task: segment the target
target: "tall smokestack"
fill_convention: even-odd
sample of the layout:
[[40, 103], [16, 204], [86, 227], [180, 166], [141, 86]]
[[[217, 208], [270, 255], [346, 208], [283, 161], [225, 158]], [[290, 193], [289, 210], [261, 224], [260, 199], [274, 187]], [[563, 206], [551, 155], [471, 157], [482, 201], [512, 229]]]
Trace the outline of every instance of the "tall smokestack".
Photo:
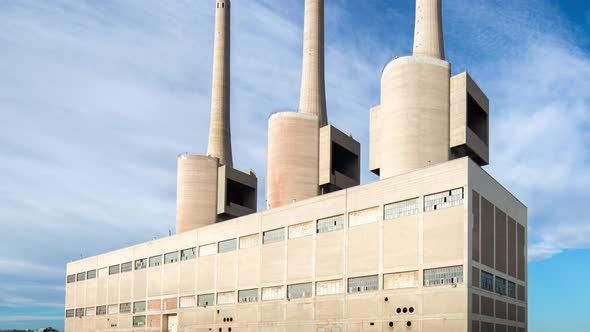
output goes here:
[[303, 65], [301, 86], [300, 103], [299, 108], [300, 112], [318, 116], [320, 127], [327, 125], [326, 99], [325, 88], [324, 61], [324, 0], [305, 0], [304, 31], [303, 56]]
[[233, 167], [231, 145], [230, 118], [230, 7], [231, 9], [230, 0], [216, 0], [215, 30], [213, 64], [212, 94], [211, 107], [211, 114], [207, 155], [220, 159], [220, 163], [228, 166]]
[[443, 34], [442, 25], [442, 0], [416, 0], [416, 13], [414, 47], [413, 54], [434, 57], [443, 60], [445, 59]]

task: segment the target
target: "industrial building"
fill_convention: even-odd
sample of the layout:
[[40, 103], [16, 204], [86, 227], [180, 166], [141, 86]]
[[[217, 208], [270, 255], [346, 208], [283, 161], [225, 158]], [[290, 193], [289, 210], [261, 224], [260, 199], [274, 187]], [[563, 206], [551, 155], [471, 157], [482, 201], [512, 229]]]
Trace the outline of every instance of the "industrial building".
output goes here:
[[441, 0], [417, 0], [413, 55], [394, 58], [384, 67], [381, 79], [381, 101], [366, 114], [370, 129], [369, 167], [381, 180], [360, 186], [360, 143], [328, 123], [324, 71], [324, 0], [305, 0], [303, 59], [300, 102], [298, 111], [274, 113], [269, 117], [266, 180], [266, 211], [256, 212], [258, 180], [253, 172], [242, 172], [233, 167], [230, 128], [230, 0], [215, 0], [215, 31], [211, 117], [207, 155], [182, 154], [178, 158], [176, 235], [68, 263], [66, 282], [65, 327], [67, 332], [106, 331], [275, 331], [354, 332], [358, 331], [527, 332], [527, 208], [482, 168], [489, 163], [489, 99], [467, 72], [451, 76], [451, 64], [445, 59]]

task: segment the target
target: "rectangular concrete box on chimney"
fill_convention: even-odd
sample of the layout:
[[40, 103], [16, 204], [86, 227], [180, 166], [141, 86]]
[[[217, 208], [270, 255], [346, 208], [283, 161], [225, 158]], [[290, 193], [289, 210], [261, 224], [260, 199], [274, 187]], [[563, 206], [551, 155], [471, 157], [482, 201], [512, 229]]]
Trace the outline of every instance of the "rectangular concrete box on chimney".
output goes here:
[[319, 183], [322, 193], [327, 193], [355, 186], [360, 184], [360, 143], [333, 126], [329, 125], [320, 128], [320, 142], [319, 179]]
[[466, 71], [451, 78], [450, 109], [450, 147], [453, 158], [460, 158], [465, 156], [469, 156], [481, 166], [489, 165], [489, 99]]
[[234, 218], [239, 217], [256, 212], [257, 202], [257, 178], [255, 174], [251, 172], [246, 173], [235, 169], [227, 165], [221, 165], [218, 171], [217, 205], [218, 221], [223, 221]]

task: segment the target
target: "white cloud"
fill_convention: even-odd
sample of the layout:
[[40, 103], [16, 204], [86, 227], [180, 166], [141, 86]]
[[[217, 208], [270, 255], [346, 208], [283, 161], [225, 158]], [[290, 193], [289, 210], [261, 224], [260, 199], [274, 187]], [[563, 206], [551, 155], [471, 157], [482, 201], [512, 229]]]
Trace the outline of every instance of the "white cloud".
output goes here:
[[0, 316], [0, 322], [8, 322], [29, 321], [58, 321], [63, 320], [63, 316], [53, 316], [33, 315], [7, 315], [3, 316]]

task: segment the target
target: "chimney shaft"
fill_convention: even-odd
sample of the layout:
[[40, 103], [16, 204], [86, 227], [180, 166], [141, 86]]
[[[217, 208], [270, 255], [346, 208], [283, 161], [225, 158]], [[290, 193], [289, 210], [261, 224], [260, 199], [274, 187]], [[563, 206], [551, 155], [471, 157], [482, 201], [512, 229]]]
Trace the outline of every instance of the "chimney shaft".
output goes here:
[[232, 157], [230, 123], [230, 7], [230, 0], [216, 0], [215, 30], [213, 64], [212, 94], [211, 105], [211, 113], [207, 154], [211, 156], [219, 159], [221, 164], [233, 166]]
[[300, 112], [318, 116], [320, 128], [327, 124], [326, 99], [325, 86], [324, 63], [324, 0], [305, 0], [304, 31], [303, 54], [303, 63], [299, 110]]
[[443, 34], [442, 25], [442, 0], [416, 0], [416, 10], [415, 33], [413, 54], [434, 57], [443, 60], [445, 59]]

